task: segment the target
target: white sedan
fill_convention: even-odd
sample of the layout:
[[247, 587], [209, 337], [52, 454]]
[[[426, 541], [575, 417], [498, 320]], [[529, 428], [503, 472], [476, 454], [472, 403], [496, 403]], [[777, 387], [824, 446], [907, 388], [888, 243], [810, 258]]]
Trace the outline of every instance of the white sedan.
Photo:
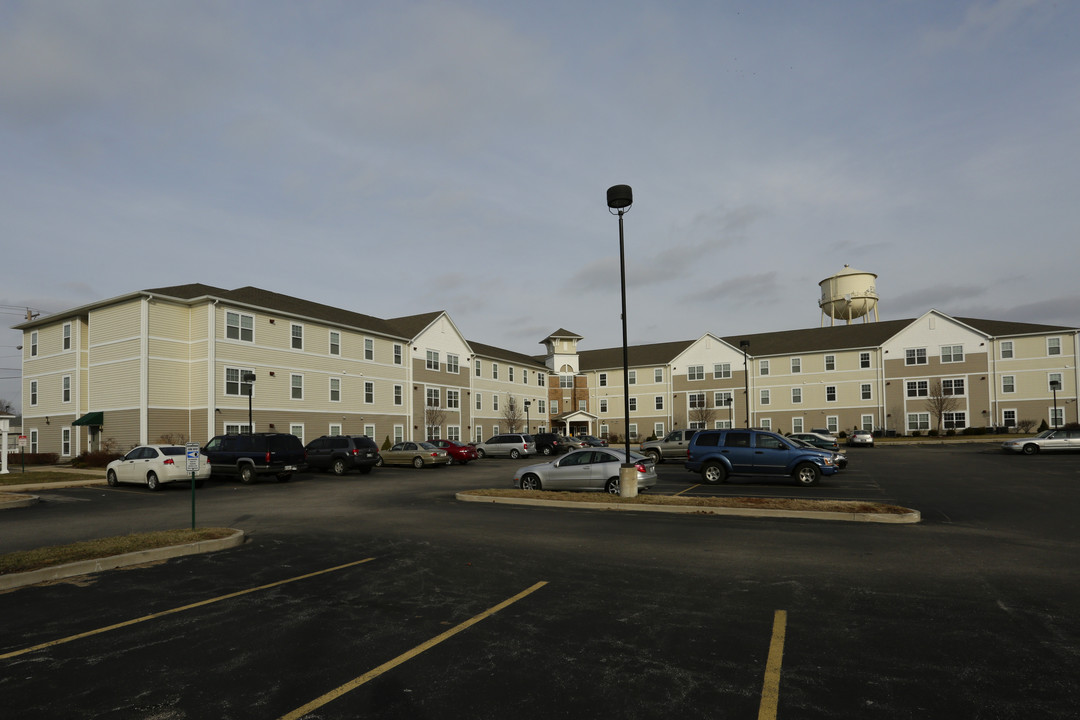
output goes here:
[[[121, 483], [132, 483], [145, 485], [152, 490], [159, 490], [163, 483], [191, 481], [192, 473], [187, 470], [186, 447], [177, 445], [154, 444], [136, 447], [120, 459], [110, 462], [107, 466], [107, 481], [110, 486], [115, 486]], [[199, 458], [199, 470], [195, 472], [196, 487], [210, 476], [211, 468], [206, 460], [206, 456], [200, 453]]]
[[[528, 490], [562, 490], [605, 491], [612, 494], [619, 494], [620, 467], [625, 457], [625, 451], [609, 447], [599, 448], [587, 448], [571, 452], [554, 461], [522, 467], [516, 472], [514, 483], [517, 488]], [[631, 451], [631, 458], [636, 470], [638, 488], [643, 490], [654, 486], [657, 481], [655, 462], [650, 458]]]

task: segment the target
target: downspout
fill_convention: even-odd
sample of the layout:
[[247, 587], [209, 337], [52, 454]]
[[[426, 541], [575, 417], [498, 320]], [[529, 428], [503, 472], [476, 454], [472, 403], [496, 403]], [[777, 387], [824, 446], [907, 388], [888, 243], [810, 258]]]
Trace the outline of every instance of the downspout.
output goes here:
[[217, 434], [216, 429], [216, 309], [220, 300], [214, 298], [207, 306], [207, 357], [206, 361], [207, 399], [206, 435], [207, 441]]
[[140, 364], [139, 371], [140, 375], [139, 388], [139, 428], [140, 444], [148, 444], [148, 410], [149, 354], [149, 304], [154, 297], [150, 295], [143, 298], [140, 308]]

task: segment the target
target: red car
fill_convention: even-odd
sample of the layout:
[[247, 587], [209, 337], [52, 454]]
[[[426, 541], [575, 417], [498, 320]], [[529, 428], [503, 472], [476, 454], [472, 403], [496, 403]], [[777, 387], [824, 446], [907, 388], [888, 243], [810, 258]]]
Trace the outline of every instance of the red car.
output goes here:
[[474, 460], [479, 458], [477, 451], [473, 446], [454, 441], [440, 439], [428, 441], [433, 445], [444, 450], [450, 455], [452, 462], [457, 462], [461, 464], [467, 464], [470, 460]]

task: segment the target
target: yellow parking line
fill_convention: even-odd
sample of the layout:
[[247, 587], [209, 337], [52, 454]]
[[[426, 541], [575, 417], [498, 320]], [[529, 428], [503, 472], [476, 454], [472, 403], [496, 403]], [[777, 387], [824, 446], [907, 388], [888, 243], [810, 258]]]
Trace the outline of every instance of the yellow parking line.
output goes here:
[[529, 595], [547, 584], [547, 581], [540, 581], [527, 589], [408, 651], [352, 680], [281, 717], [280, 720], [296, 720], [359, 687], [369, 681], [415, 657], [433, 647]]
[[240, 591], [145, 616], [37, 645], [3, 654], [0, 654], [0, 660], [11, 658], [49, 647], [55, 646], [129, 626], [150, 620], [173, 614], [278, 586], [332, 572], [372, 561], [375, 558], [367, 558], [338, 566]]
[[673, 497], [682, 495], [682, 494], [701, 486], [701, 484], [696, 484], [689, 487], [684, 490], [674, 494]]
[[775, 720], [777, 710], [779, 691], [779, 685], [784, 643], [786, 631], [786, 611], [776, 610], [774, 617], [774, 621], [762, 692], [762, 697], [759, 709], [758, 720]]

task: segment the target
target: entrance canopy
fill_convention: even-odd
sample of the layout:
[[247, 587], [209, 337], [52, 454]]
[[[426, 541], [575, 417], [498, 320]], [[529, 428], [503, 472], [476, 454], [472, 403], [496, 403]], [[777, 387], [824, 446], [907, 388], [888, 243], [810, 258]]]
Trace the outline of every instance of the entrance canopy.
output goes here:
[[103, 426], [103, 412], [89, 412], [73, 422], [72, 425], [77, 426], [94, 426], [99, 427]]

